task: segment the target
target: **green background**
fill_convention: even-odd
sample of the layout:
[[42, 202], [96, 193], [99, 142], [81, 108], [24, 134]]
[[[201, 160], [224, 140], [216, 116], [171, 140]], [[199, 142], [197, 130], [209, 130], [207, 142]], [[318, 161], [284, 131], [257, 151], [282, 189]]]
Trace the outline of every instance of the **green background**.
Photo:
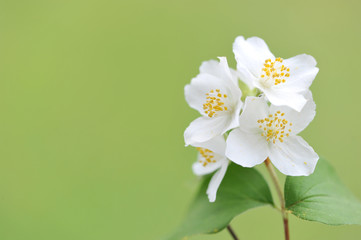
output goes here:
[[[320, 71], [312, 87], [317, 107], [316, 118], [302, 135], [319, 154], [324, 156], [333, 164], [344, 183], [361, 199], [361, 166], [360, 93], [361, 83], [360, 72], [361, 58], [360, 1], [318, 1], [314, 0], [298, 1], [219, 1], [114, 0], [0, 1], [0, 240], [69, 240], [158, 239], [173, 230], [180, 222], [199, 184], [199, 180], [191, 173], [191, 165], [197, 156], [194, 149], [184, 147], [183, 131], [199, 114], [188, 107], [184, 99], [183, 88], [197, 74], [200, 62], [222, 56], [228, 56], [231, 67], [235, 67], [231, 45], [237, 35], [262, 37], [276, 56], [286, 58], [302, 53], [312, 54], [317, 60]], [[250, 211], [236, 218], [231, 224], [242, 239], [282, 239], [281, 216], [273, 209], [265, 207]], [[361, 239], [361, 226], [332, 227], [291, 217], [290, 222], [292, 239]], [[214, 235], [197, 236], [191, 239], [230, 239], [227, 231]]]

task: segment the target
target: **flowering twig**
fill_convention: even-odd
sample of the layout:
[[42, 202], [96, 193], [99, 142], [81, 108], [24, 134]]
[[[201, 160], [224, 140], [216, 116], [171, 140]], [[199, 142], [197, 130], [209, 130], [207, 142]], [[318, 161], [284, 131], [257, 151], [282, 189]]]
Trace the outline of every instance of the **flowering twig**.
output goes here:
[[289, 235], [288, 216], [287, 212], [285, 208], [285, 202], [279, 181], [275, 171], [268, 157], [265, 161], [265, 164], [269, 173], [274, 184], [280, 201], [281, 209], [283, 220], [285, 236], [285, 240], [289, 240], [290, 239]]
[[235, 240], [239, 240], [239, 239], [236, 235], [234, 231], [229, 224], [227, 227], [227, 229], [233, 238]]

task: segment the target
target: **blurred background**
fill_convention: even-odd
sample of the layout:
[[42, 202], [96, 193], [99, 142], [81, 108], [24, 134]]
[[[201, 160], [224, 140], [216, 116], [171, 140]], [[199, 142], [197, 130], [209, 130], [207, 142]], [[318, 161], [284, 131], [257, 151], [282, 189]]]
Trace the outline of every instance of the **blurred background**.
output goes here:
[[[196, 158], [196, 150], [184, 147], [183, 131], [199, 114], [187, 106], [182, 89], [197, 73], [201, 62], [221, 56], [227, 56], [231, 66], [235, 67], [231, 45], [237, 35], [258, 36], [265, 39], [274, 55], [286, 58], [306, 52], [317, 59], [320, 71], [312, 86], [318, 112], [315, 119], [302, 135], [318, 153], [330, 160], [343, 181], [357, 197], [361, 200], [361, 139], [360, 118], [361, 14], [361, 2], [357, 0], [331, 1], [292, 1], [280, 0], [268, 1], [120, 0], [54, 0], [12, 1], [0, 0], [0, 240], [47, 240], [82, 239], [86, 240], [139, 239], [158, 239], [170, 232], [180, 223], [200, 182], [191, 172], [191, 165]], [[246, 212], [231, 223], [241, 239], [282, 239], [283, 232], [280, 214], [267, 206]], [[290, 222], [292, 239], [361, 239], [361, 226], [332, 227], [291, 217]], [[224, 231], [216, 235], [201, 235], [190, 239], [232, 239]]]

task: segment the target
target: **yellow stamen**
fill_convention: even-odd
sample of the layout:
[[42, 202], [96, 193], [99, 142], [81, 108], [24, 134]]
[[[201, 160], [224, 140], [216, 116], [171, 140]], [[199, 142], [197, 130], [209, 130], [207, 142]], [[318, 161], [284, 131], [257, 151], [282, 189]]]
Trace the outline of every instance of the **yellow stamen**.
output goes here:
[[208, 149], [204, 148], [197, 147], [196, 149], [198, 150], [201, 156], [201, 160], [200, 158], [199, 162], [202, 163], [202, 166], [205, 167], [209, 164], [211, 163], [215, 163], [216, 162], [214, 154], [214, 152]]
[[213, 90], [213, 89], [209, 91], [211, 92], [205, 94], [206, 96], [206, 100], [203, 106], [204, 113], [210, 118], [216, 116], [218, 112], [226, 111], [229, 109], [225, 105], [224, 99], [228, 97], [227, 94], [222, 94], [220, 89], [217, 89]]
[[283, 59], [282, 58], [277, 58], [273, 61], [270, 59], [266, 59], [264, 64], [262, 70], [264, 73], [261, 74], [261, 78], [265, 80], [265, 81], [272, 80], [274, 85], [278, 85], [286, 82], [286, 77], [287, 79], [290, 75], [290, 68], [284, 66], [286, 65], [280, 65], [283, 61]]
[[257, 120], [257, 122], [259, 125], [259, 129], [263, 129], [260, 131], [262, 131], [261, 135], [265, 137], [267, 141], [275, 144], [278, 141], [282, 143], [283, 142], [285, 137], [289, 137], [289, 133], [285, 134], [285, 128], [287, 127], [288, 132], [291, 132], [290, 126], [293, 124], [288, 122], [288, 120], [284, 118], [280, 118], [280, 116], [284, 117], [285, 113], [281, 113], [281, 111], [278, 111], [273, 114], [269, 114], [266, 118]]

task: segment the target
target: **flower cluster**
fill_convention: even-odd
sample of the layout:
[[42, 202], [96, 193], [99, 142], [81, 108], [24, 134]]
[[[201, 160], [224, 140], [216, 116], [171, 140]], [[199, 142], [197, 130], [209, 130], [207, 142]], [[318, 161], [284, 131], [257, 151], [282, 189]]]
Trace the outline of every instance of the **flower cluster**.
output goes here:
[[[319, 158], [311, 146], [297, 134], [307, 127], [314, 117], [316, 107], [309, 88], [318, 72], [315, 59], [311, 55], [302, 54], [288, 59], [276, 58], [270, 51], [266, 43], [258, 37], [245, 38], [241, 36], [236, 38], [233, 48], [237, 64], [237, 70], [230, 69], [225, 57], [219, 57], [219, 61], [213, 60], [203, 62], [200, 68], [200, 72], [185, 88], [185, 97], [188, 104], [202, 115], [192, 122], [184, 132], [185, 144], [196, 147], [199, 153], [197, 162], [193, 164], [193, 170], [196, 175], [204, 175], [216, 171], [209, 184], [207, 191], [209, 201], [215, 201], [217, 190], [225, 174], [230, 160], [231, 161], [244, 167], [254, 167], [268, 159], [284, 174], [292, 176], [307, 176], [313, 172]], [[243, 82], [247, 87], [242, 89], [246, 96], [242, 96], [239, 81]]]

